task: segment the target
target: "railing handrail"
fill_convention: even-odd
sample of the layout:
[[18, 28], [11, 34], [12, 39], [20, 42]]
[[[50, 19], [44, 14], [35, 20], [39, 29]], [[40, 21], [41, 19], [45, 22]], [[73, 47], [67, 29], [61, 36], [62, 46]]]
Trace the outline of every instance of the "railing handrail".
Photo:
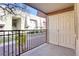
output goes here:
[[0, 30], [0, 32], [9, 31], [28, 31], [39, 30], [47, 30], [45, 29], [32, 29], [28, 30]]

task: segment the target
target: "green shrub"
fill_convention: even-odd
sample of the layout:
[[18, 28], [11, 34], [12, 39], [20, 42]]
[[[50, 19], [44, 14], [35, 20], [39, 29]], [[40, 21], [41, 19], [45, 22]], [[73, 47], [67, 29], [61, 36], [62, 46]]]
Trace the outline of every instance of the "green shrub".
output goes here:
[[[23, 34], [20, 34], [20, 37], [19, 37], [19, 35], [17, 34], [15, 35], [15, 39], [17, 43], [16, 45], [17, 45], [17, 48], [19, 44], [19, 40], [20, 40], [20, 46], [24, 46], [26, 44], [26, 34], [24, 33]], [[20, 38], [20, 39], [19, 39]]]
[[31, 31], [30, 34], [34, 34], [34, 31]]
[[0, 38], [0, 43], [1, 45], [2, 41]]
[[39, 30], [36, 30], [35, 33], [39, 33]]

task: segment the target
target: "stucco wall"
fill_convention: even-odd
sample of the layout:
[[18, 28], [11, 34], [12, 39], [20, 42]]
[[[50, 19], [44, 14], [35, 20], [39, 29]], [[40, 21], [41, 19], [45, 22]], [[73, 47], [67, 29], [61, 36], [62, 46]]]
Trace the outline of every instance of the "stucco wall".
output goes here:
[[46, 21], [46, 18], [36, 16], [32, 15], [28, 14], [30, 15], [27, 15], [27, 26], [29, 26], [28, 30], [29, 29], [34, 29], [36, 28], [33, 28], [33, 24], [31, 23], [31, 19], [37, 21], [37, 24], [38, 28], [36, 29], [41, 29], [40, 28], [42, 25], [42, 29], [46, 29], [46, 24], [44, 27], [43, 21], [47, 22]]
[[76, 42], [76, 55], [79, 56], [79, 3], [75, 4], [75, 18], [76, 30], [76, 34], [77, 35]]
[[4, 24], [3, 30], [12, 30], [12, 15], [7, 15], [3, 17], [2, 22], [3, 20], [5, 22], [5, 26]]
[[[14, 15], [8, 14], [8, 12], [5, 13], [8, 15], [3, 16], [3, 17], [2, 21], [5, 22], [5, 26], [2, 28], [0, 29], [3, 30], [12, 30], [12, 22], [13, 16], [15, 18], [19, 18], [21, 19], [17, 21], [21, 21], [17, 23], [18, 26], [16, 27], [20, 30], [24, 30], [28, 28], [25, 27], [25, 23], [27, 27], [28, 26], [30, 27], [27, 29], [36, 29], [31, 27], [33, 27], [33, 25], [30, 21], [30, 19], [36, 20], [37, 22], [37, 24], [39, 30], [42, 25], [42, 29], [46, 29], [46, 28], [43, 23], [43, 21], [46, 21], [46, 19], [42, 17], [35, 16], [30, 14], [28, 14], [19, 10], [17, 10], [15, 11], [14, 12], [19, 15]], [[25, 21], [26, 19], [26, 23]], [[41, 19], [41, 23], [40, 21]], [[20, 22], [21, 22], [21, 23], [20, 24]]]

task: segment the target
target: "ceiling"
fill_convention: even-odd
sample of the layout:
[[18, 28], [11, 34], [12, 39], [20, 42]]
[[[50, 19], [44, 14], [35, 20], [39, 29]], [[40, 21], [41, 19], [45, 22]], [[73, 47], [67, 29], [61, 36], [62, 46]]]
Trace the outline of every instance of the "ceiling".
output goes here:
[[29, 6], [30, 4], [30, 6], [39, 10], [45, 13], [49, 13], [52, 12], [62, 9], [75, 5], [72, 3], [28, 3]]

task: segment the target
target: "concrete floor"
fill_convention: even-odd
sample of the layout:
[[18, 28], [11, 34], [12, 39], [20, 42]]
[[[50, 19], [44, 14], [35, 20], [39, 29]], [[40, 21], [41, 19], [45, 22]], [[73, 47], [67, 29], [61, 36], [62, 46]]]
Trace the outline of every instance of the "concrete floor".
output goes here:
[[54, 45], [52, 44], [48, 44], [46, 43], [42, 45], [29, 51], [22, 54], [21, 56], [75, 56], [75, 50], [63, 47]]

